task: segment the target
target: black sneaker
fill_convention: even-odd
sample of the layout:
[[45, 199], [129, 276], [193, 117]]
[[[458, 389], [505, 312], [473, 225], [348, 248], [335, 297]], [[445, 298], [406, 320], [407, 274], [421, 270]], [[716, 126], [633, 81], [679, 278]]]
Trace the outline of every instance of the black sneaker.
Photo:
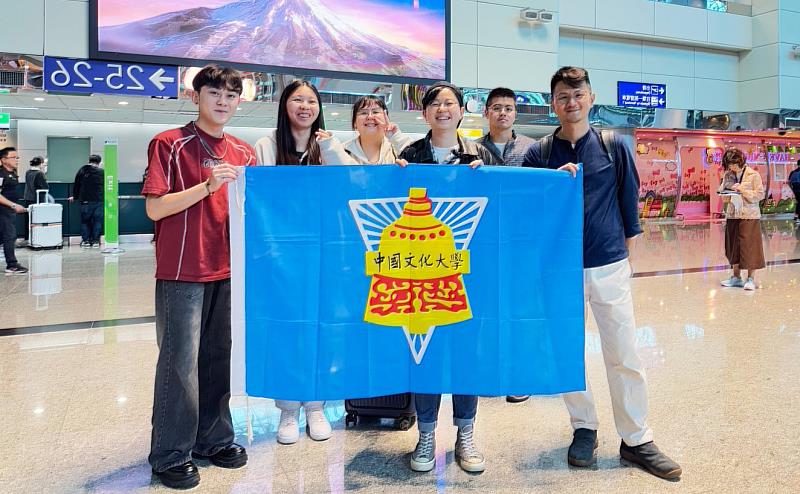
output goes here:
[[242, 467], [247, 463], [248, 457], [245, 448], [237, 444], [233, 443], [219, 451], [213, 455], [207, 456], [194, 452], [192, 452], [192, 458], [206, 460], [219, 467], [234, 469]]
[[595, 451], [598, 447], [597, 431], [583, 428], [579, 428], [574, 431], [572, 442], [568, 450], [568, 463], [573, 466], [580, 467], [587, 467], [593, 465], [596, 461], [596, 456]]
[[195, 464], [190, 460], [183, 464], [173, 467], [162, 472], [157, 472], [153, 471], [153, 475], [159, 479], [164, 486], [175, 489], [190, 489], [197, 486], [200, 482], [200, 478], [198, 470]]
[[85, 241], [83, 241], [80, 243], [80, 247], [85, 248], [90, 248], [91, 246], [91, 242]]
[[17, 265], [6, 267], [5, 272], [8, 275], [23, 275], [27, 273], [28, 273], [28, 269], [18, 264]]
[[508, 395], [505, 400], [509, 403], [520, 403], [525, 401], [529, 399], [531, 395]]
[[623, 441], [620, 446], [620, 455], [623, 459], [640, 466], [652, 474], [658, 477], [669, 480], [678, 480], [682, 474], [682, 470], [680, 466], [660, 451], [653, 441], [634, 447], [627, 446]]

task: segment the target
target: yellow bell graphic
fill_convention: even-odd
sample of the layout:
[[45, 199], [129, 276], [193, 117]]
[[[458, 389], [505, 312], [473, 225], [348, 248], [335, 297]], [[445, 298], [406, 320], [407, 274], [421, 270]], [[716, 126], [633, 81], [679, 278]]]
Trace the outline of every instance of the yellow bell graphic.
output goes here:
[[372, 277], [364, 320], [379, 325], [405, 328], [410, 334], [424, 335], [433, 327], [456, 323], [471, 319], [472, 315], [462, 276], [470, 272], [469, 250], [457, 250], [453, 233], [449, 227], [433, 215], [432, 204], [425, 188], [411, 188], [401, 217], [382, 230], [377, 251], [366, 252], [366, 274]]

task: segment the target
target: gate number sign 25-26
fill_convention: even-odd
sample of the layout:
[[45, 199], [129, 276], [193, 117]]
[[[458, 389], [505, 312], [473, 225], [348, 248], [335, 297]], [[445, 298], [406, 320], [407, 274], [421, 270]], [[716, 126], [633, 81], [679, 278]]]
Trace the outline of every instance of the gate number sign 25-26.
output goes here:
[[89, 60], [82, 60], [52, 57], [45, 57], [44, 70], [44, 90], [71, 93], [96, 93], [173, 98], [178, 97], [178, 67], [143, 64], [134, 64]]

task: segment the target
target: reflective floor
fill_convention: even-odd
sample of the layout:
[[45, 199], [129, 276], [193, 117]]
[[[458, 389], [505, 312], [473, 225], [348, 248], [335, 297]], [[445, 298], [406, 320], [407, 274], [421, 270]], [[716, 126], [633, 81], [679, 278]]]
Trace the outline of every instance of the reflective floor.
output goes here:
[[[229, 471], [201, 464], [202, 483], [196, 492], [277, 493], [372, 492], [502, 492], [798, 492], [800, 486], [800, 325], [795, 308], [799, 299], [800, 233], [790, 221], [764, 221], [765, 247], [770, 267], [760, 274], [761, 289], [754, 292], [720, 288], [718, 281], [725, 277], [721, 223], [649, 224], [636, 246], [633, 262], [637, 278], [633, 281], [638, 329], [637, 342], [648, 373], [651, 411], [649, 420], [659, 446], [684, 467], [682, 481], [664, 482], [620, 461], [598, 338], [591, 319], [588, 324], [589, 371], [602, 423], [597, 468], [576, 470], [566, 465], [566, 449], [571, 438], [568, 417], [560, 397], [540, 397], [518, 405], [507, 404], [502, 398], [480, 399], [476, 436], [488, 460], [485, 474], [465, 474], [453, 461], [454, 428], [443, 418], [437, 432], [437, 467], [429, 474], [410, 472], [407, 459], [416, 442], [416, 431], [393, 431], [388, 424], [368, 424], [345, 431], [343, 402], [329, 402], [326, 412], [336, 428], [332, 439], [318, 444], [306, 438], [291, 447], [275, 444], [278, 413], [270, 400], [249, 400], [253, 420], [246, 421], [247, 403], [243, 397], [232, 402], [238, 442], [248, 445], [250, 462], [244, 469]], [[152, 321], [153, 251], [146, 243], [111, 261], [95, 251], [72, 247], [58, 252], [18, 252], [19, 260], [33, 269], [27, 277], [2, 277], [0, 328], [0, 412], [4, 455], [0, 467], [0, 492], [165, 492], [152, 478], [146, 461], [156, 348]], [[450, 404], [444, 403], [441, 418], [450, 416]]]

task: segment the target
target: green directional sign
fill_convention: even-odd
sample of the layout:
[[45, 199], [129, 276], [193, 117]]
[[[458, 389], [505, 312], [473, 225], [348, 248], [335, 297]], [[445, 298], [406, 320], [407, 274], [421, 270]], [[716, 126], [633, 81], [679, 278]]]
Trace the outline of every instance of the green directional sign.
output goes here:
[[102, 253], [118, 253], [122, 251], [119, 248], [119, 218], [118, 195], [118, 143], [117, 139], [106, 139], [104, 147], [104, 229], [105, 248]]
[[10, 113], [0, 113], [0, 129], [10, 129], [10, 123], [11, 117]]

